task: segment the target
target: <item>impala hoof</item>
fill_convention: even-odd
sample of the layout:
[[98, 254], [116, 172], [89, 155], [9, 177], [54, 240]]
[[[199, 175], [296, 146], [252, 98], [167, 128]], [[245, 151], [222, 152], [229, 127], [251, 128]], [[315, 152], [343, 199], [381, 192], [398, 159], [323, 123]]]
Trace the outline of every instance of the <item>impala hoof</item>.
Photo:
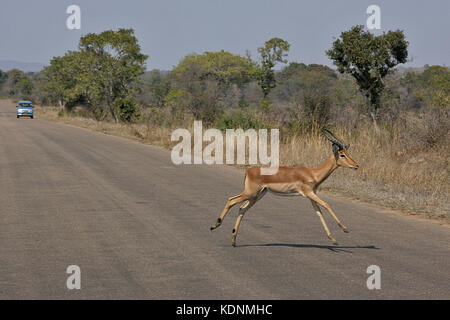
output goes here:
[[213, 226], [211, 226], [210, 231], [217, 229], [221, 224], [217, 224]]
[[216, 224], [210, 228], [210, 232], [211, 231], [217, 228], [221, 225], [222, 221], [220, 218], [218, 218]]
[[343, 231], [345, 233], [349, 233], [350, 231], [346, 228], [344, 228]]
[[330, 238], [330, 239], [334, 245], [338, 245], [338, 243], [334, 238]]

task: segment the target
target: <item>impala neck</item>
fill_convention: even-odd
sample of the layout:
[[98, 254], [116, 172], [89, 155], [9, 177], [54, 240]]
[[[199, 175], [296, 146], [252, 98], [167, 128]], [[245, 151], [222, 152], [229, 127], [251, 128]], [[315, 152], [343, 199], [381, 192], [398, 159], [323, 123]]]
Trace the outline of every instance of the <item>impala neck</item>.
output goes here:
[[338, 166], [335, 158], [333, 154], [332, 156], [321, 165], [319, 167], [312, 169], [312, 170], [314, 174], [316, 182], [317, 180], [317, 185], [319, 185], [324, 181], [336, 170]]

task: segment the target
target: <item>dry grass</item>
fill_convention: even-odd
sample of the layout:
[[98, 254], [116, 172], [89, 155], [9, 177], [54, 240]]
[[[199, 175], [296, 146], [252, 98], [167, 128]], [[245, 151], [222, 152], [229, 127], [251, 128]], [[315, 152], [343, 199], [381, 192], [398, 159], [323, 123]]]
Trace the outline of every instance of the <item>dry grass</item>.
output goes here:
[[[347, 197], [381, 205], [389, 208], [402, 210], [407, 213], [441, 220], [447, 224], [450, 220], [450, 205], [448, 200], [449, 188], [449, 163], [450, 148], [448, 142], [427, 149], [406, 150], [403, 132], [382, 131], [381, 136], [377, 136], [370, 127], [354, 131], [338, 130], [334, 132], [352, 146], [348, 153], [359, 163], [360, 169], [356, 171], [340, 168], [323, 184], [321, 188]], [[101, 122], [85, 118], [66, 115], [58, 116], [59, 108], [48, 107], [42, 108], [36, 108], [37, 116], [49, 120], [73, 125], [104, 133], [123, 137], [168, 148], [174, 145], [170, 138], [172, 129], [155, 127], [143, 124], [118, 124], [106, 122]], [[304, 134], [306, 135], [288, 137], [280, 147], [280, 157], [281, 165], [303, 165], [307, 167], [315, 167], [330, 156], [331, 152], [330, 143], [317, 134]]]
[[[399, 209], [410, 214], [420, 215], [450, 221], [450, 204], [448, 200], [449, 188], [449, 173], [448, 164], [450, 151], [448, 145], [443, 145], [427, 150], [421, 150], [411, 153], [403, 151], [404, 147], [399, 135], [377, 137], [370, 128], [358, 131], [358, 135], [342, 131], [336, 133], [351, 145], [349, 154], [360, 164], [360, 169], [356, 171], [340, 168], [323, 184], [322, 189], [345, 195], [353, 198], [378, 204], [395, 209]], [[280, 153], [282, 162], [287, 165], [303, 164], [314, 167], [330, 156], [330, 144], [318, 135], [295, 137], [281, 147]]]
[[168, 128], [146, 126], [145, 124], [127, 124], [102, 121], [97, 121], [93, 119], [83, 117], [67, 115], [68, 114], [59, 115], [60, 108], [56, 107], [36, 107], [36, 116], [46, 120], [59, 122], [76, 126], [103, 133], [126, 138], [131, 139], [145, 143], [161, 146], [168, 148], [173, 144], [170, 139], [171, 133], [173, 131]]

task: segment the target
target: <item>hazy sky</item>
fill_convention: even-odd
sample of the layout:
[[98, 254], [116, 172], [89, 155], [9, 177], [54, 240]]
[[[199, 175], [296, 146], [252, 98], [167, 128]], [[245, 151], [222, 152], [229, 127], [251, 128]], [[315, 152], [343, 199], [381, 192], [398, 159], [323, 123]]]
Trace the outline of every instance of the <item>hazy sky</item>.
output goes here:
[[[403, 29], [410, 44], [409, 50], [411, 62], [407, 66], [422, 66], [426, 64], [441, 64], [450, 65], [450, 0], [369, 0], [160, 0], [41, 0], [37, 1], [11, 0], [0, 0], [0, 60], [12, 60], [47, 63], [54, 56], [63, 55], [67, 50], [76, 49], [80, 36], [87, 33], [120, 28], [134, 28], [143, 52], [149, 55], [148, 68], [171, 69], [187, 53], [224, 50], [243, 55], [248, 48], [256, 59], [257, 49], [267, 40], [276, 35], [292, 43], [288, 61], [331, 65], [324, 51], [330, 48], [334, 37], [356, 24], [365, 24], [368, 16], [366, 9], [371, 3], [381, 7], [381, 31]], [[69, 30], [66, 26], [67, 15], [66, 10], [71, 3], [81, 7], [81, 30]]]

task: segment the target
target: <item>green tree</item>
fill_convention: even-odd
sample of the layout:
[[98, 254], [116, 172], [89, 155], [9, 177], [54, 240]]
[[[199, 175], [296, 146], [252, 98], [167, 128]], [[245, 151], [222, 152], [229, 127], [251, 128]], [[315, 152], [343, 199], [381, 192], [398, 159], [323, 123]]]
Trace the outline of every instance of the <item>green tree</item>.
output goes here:
[[155, 69], [149, 72], [145, 73], [141, 78], [139, 89], [139, 94], [138, 96], [140, 100], [147, 104], [156, 105], [159, 109], [165, 105], [165, 99], [171, 88], [171, 83], [169, 73]]
[[0, 72], [0, 86], [4, 85], [2, 84], [5, 83], [8, 78], [8, 77], [7, 73], [2, 71], [1, 69]]
[[286, 57], [290, 47], [290, 44], [286, 41], [280, 38], [273, 38], [266, 42], [264, 47], [258, 48], [258, 52], [260, 53], [261, 57], [261, 63], [259, 73], [258, 82], [263, 92], [265, 99], [270, 92], [276, 85], [275, 73], [273, 69], [278, 62], [287, 63]]
[[93, 105], [94, 103], [91, 97], [92, 88], [89, 88], [84, 78], [88, 71], [88, 66], [83, 56], [80, 52], [70, 51], [61, 57], [55, 57], [50, 61], [50, 65], [44, 68], [43, 72], [43, 76], [47, 83], [43, 87], [43, 91], [47, 92], [49, 100], [54, 103], [58, 103], [59, 105], [69, 109], [78, 102], [84, 102]]
[[34, 87], [33, 84], [30, 79], [26, 78], [24, 78], [15, 83], [14, 88], [17, 88], [23, 96], [24, 99], [29, 99], [29, 98], [31, 95]]
[[25, 73], [22, 71], [18, 69], [12, 69], [7, 72], [7, 77], [12, 83], [14, 85], [21, 80], [27, 77]]
[[404, 84], [417, 100], [424, 102], [427, 106], [443, 110], [450, 108], [450, 71], [448, 67], [435, 65], [427, 68], [424, 72], [420, 73], [411, 72], [407, 73], [401, 81]]
[[407, 62], [408, 50], [407, 52], [408, 43], [405, 39], [404, 33], [400, 30], [392, 31], [376, 36], [368, 31], [365, 31], [363, 25], [353, 27], [348, 31], [342, 32], [340, 38], [335, 41], [331, 49], [325, 52], [338, 68], [338, 72], [350, 74], [355, 80], [358, 86], [365, 98], [368, 106], [369, 113], [377, 130], [378, 130], [376, 119], [378, 110], [380, 106], [380, 98], [384, 88], [383, 78], [391, 72], [396, 65]]
[[20, 93], [22, 88], [25, 88], [25, 92], [26, 91], [30, 89], [29, 83], [25, 80], [29, 80], [26, 74], [22, 71], [17, 69], [10, 69], [6, 74], [7, 82], [7, 86], [9, 89], [9, 95], [13, 96], [18, 94], [19, 93]]
[[273, 91], [272, 95], [280, 101], [287, 102], [300, 102], [305, 95], [318, 97], [322, 96], [329, 95], [337, 81], [337, 75], [335, 71], [326, 66], [315, 64], [307, 65], [300, 63], [292, 62], [276, 74], [277, 87]]
[[170, 90], [171, 86], [169, 81], [161, 81], [160, 83], [156, 83], [154, 84], [150, 87], [150, 91], [158, 107], [163, 107], [165, 99]]
[[[200, 55], [196, 54], [188, 55], [173, 69], [171, 74], [174, 84], [171, 92], [178, 93], [183, 92], [182, 97], [183, 104], [195, 118], [208, 123], [214, 122], [216, 118], [228, 104], [227, 99], [232, 93], [234, 87], [241, 87], [254, 79], [258, 69], [256, 64], [249, 59], [222, 50], [218, 52], [206, 52]], [[178, 95], [169, 93], [171, 100]]]
[[129, 103], [123, 104], [113, 104], [114, 100], [119, 98], [124, 99], [130, 96], [140, 75], [144, 73], [145, 69], [146, 61], [148, 57], [140, 52], [140, 47], [132, 29], [120, 29], [117, 31], [108, 30], [98, 34], [91, 33], [84, 36], [80, 39], [79, 47], [80, 51], [90, 63], [87, 78], [89, 84], [94, 86], [98, 89], [101, 99], [105, 104], [116, 123], [120, 120], [127, 121], [131, 117], [120, 118], [120, 114], [126, 114], [114, 107], [115, 105], [130, 106], [134, 105]]
[[[122, 121], [130, 121], [138, 115], [138, 108], [130, 100], [139, 77], [145, 70], [146, 55], [142, 54], [136, 38], [132, 29], [120, 29], [116, 31], [105, 31], [99, 34], [90, 33], [82, 37], [79, 44], [79, 51], [68, 52], [64, 57], [54, 57], [44, 71], [48, 82], [45, 88], [54, 98], [68, 106], [78, 102], [86, 103], [97, 118], [104, 119], [109, 113], [115, 122]], [[137, 112], [131, 116], [130, 112]]]
[[257, 67], [255, 63], [249, 59], [222, 50], [218, 52], [206, 52], [202, 54], [192, 54], [187, 56], [173, 69], [172, 74], [178, 83], [182, 83], [186, 86], [192, 81], [196, 82], [206, 80], [215, 80], [221, 85], [236, 84], [240, 86], [249, 82], [254, 78], [257, 71]]

